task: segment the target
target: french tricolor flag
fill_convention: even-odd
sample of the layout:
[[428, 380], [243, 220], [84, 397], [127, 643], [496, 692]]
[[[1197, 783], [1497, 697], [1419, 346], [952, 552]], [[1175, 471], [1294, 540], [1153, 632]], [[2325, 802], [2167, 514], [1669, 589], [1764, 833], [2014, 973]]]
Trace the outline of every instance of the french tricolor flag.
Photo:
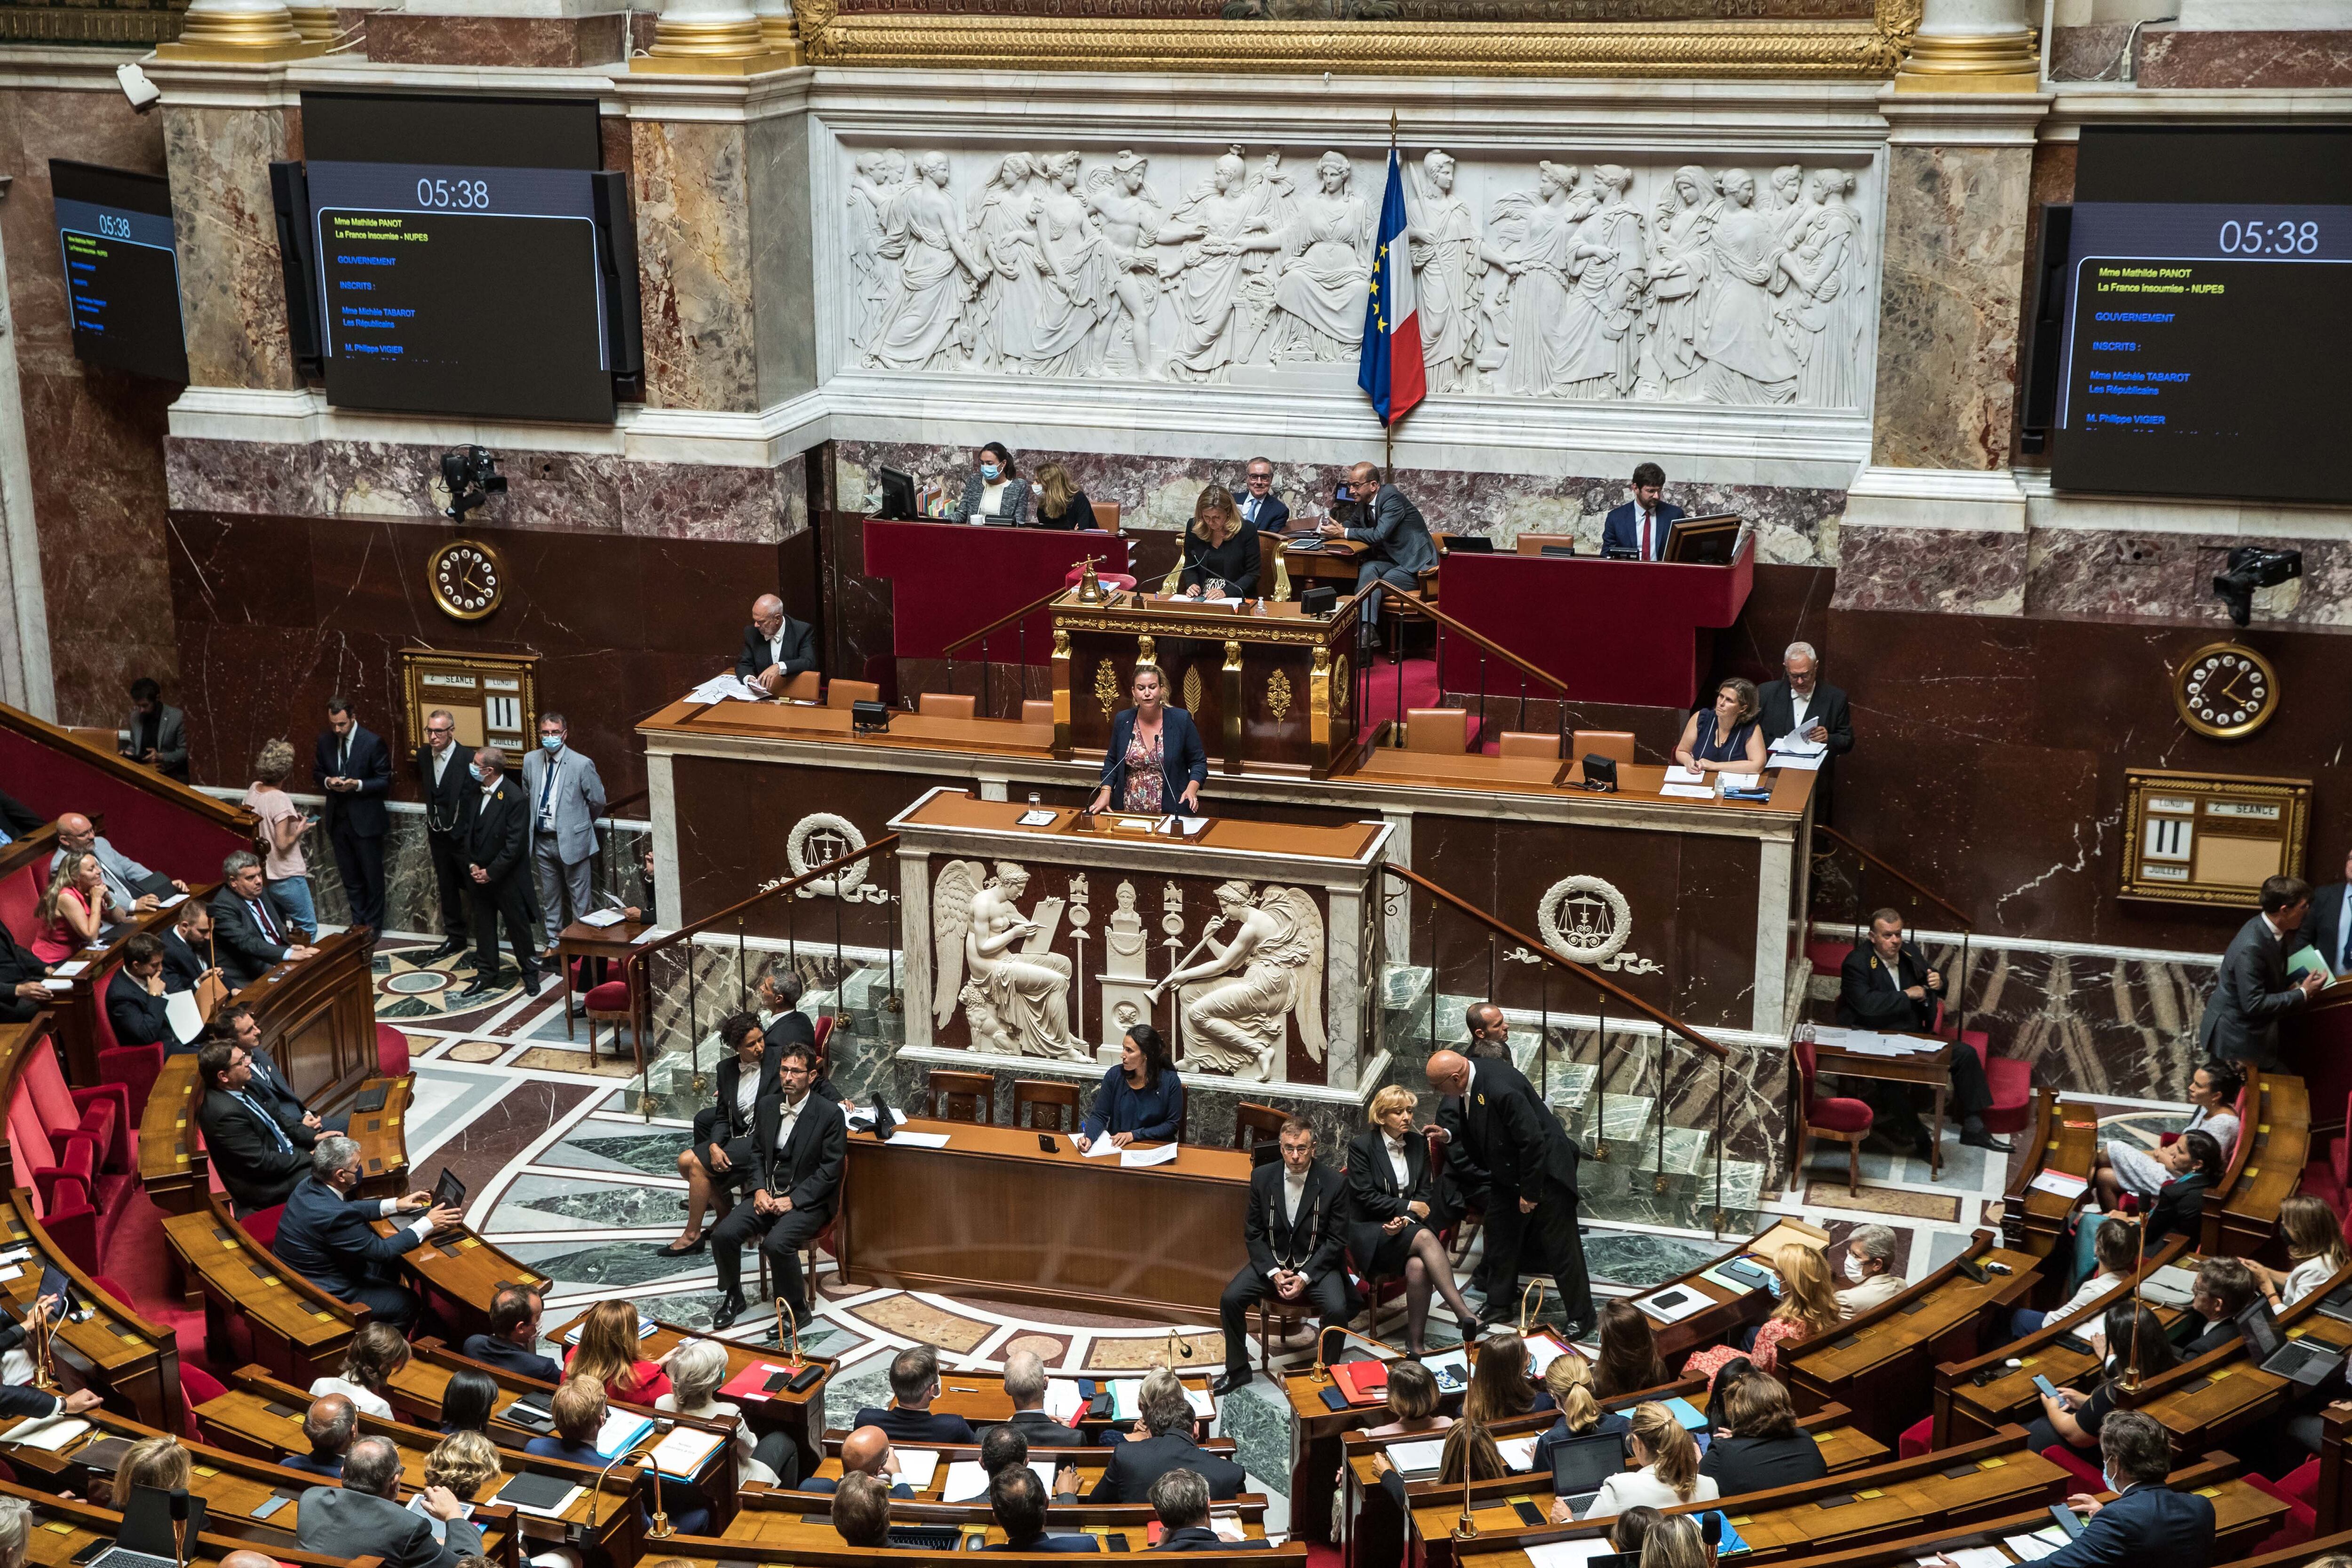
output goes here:
[[1425, 371], [1406, 230], [1409, 223], [1401, 159], [1393, 145], [1390, 155], [1375, 256], [1370, 276], [1358, 381], [1384, 425], [1392, 425], [1424, 397]]

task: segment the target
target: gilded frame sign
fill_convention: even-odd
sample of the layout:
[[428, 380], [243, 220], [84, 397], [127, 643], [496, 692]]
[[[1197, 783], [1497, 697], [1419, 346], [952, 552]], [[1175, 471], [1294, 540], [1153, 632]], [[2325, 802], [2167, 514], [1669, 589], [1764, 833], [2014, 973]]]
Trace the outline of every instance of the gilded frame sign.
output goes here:
[[2306, 852], [2312, 788], [2310, 780], [2140, 768], [2127, 768], [2120, 897], [2212, 906], [2251, 907], [2257, 903], [2262, 880], [2273, 874], [2299, 874]]

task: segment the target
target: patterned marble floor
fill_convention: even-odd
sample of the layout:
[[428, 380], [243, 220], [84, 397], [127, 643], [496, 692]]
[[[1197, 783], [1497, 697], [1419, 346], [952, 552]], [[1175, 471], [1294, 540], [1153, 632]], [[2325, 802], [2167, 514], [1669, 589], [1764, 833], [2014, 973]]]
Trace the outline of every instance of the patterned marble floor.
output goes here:
[[[592, 1061], [583, 1030], [568, 1040], [557, 989], [529, 999], [512, 988], [457, 1010], [446, 966], [427, 962], [432, 940], [389, 944], [377, 961], [381, 1011], [410, 1034], [420, 1081], [411, 1157], [421, 1166], [447, 1166], [469, 1185], [469, 1222], [557, 1281], [548, 1305], [555, 1322], [604, 1298], [633, 1299], [650, 1313], [693, 1326], [707, 1325], [719, 1297], [709, 1253], [673, 1260], [656, 1254], [679, 1229], [684, 1185], [674, 1166], [698, 1102], [686, 1064], [672, 1052], [638, 1077], [610, 1053]], [[1167, 1355], [1171, 1330], [1160, 1324], [1023, 1308], [929, 1293], [850, 1286], [822, 1265], [804, 1348], [841, 1360], [830, 1407], [844, 1413], [886, 1399], [889, 1355], [917, 1342], [937, 1346], [949, 1371], [995, 1368], [1014, 1350], [1035, 1351], [1053, 1370], [1080, 1375], [1141, 1368]], [[1958, 1252], [2000, 1197], [2011, 1165], [1950, 1139], [1939, 1176], [1916, 1158], [1864, 1150], [1859, 1197], [1848, 1197], [1843, 1147], [1820, 1155], [1789, 1191], [1774, 1194], [1778, 1172], [1754, 1206], [1763, 1218], [1795, 1214], [1825, 1227], [1840, 1243], [1856, 1224], [1881, 1221], [1897, 1228], [1905, 1272], [1931, 1269]], [[1724, 1254], [1738, 1238], [1657, 1225], [1592, 1221], [1585, 1248], [1597, 1295], [1634, 1295]], [[1219, 1421], [1260, 1489], [1276, 1502], [1269, 1528], [1286, 1521], [1290, 1418], [1267, 1382], [1223, 1403]], [[2149, 1143], [2186, 1113], [2146, 1102], [2117, 1102], [2115, 1134]], [[1213, 1368], [1223, 1354], [1213, 1322], [1177, 1329], [1195, 1364]], [[758, 1316], [729, 1331], [737, 1340], [773, 1343], [774, 1321]], [[1454, 1341], [1444, 1312], [1432, 1316], [1432, 1344]]]

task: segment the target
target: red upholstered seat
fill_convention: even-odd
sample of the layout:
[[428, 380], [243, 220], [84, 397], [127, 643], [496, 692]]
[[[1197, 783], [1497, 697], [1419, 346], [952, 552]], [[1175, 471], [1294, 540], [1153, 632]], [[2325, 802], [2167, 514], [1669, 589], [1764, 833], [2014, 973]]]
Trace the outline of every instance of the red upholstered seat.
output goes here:
[[2308, 1504], [2315, 1503], [2320, 1482], [2321, 1460], [2314, 1456], [2277, 1482], [2281, 1495], [2294, 1501]]
[[285, 1205], [281, 1204], [244, 1215], [236, 1222], [252, 1241], [265, 1249], [273, 1246]]
[[1874, 1114], [1867, 1103], [1853, 1098], [1832, 1097], [1813, 1100], [1807, 1112], [1807, 1122], [1813, 1129], [1843, 1133], [1866, 1133], [1872, 1125]]
[[37, 934], [37, 908], [42, 889], [37, 882], [34, 867], [22, 866], [0, 879], [0, 924], [4, 924], [20, 945], [29, 947]]
[[588, 989], [583, 1003], [588, 1011], [604, 1013], [625, 1013], [629, 1007], [629, 991], [625, 982], [614, 980], [603, 983]]
[[1898, 1439], [1898, 1458], [1909, 1458], [1930, 1452], [1933, 1447], [1933, 1416], [1923, 1418], [1901, 1433]]
[[196, 1411], [198, 1406], [224, 1396], [228, 1390], [210, 1374], [184, 1358], [180, 1363], [180, 1381], [185, 1411], [186, 1435], [189, 1441], [203, 1441], [205, 1435]]
[[68, 1090], [55, 1051], [43, 1042], [32, 1049], [26, 1060], [19, 1081], [30, 1093], [43, 1124], [53, 1134], [77, 1129], [89, 1135], [94, 1145], [100, 1169], [120, 1173], [131, 1170], [131, 1123], [125, 1092], [120, 1084], [103, 1084], [89, 1089]]
[[390, 1025], [379, 1023], [375, 1026], [379, 1074], [385, 1077], [396, 1078], [408, 1073], [411, 1057], [409, 1040], [404, 1032]]
[[1805, 947], [1807, 956], [1815, 974], [1835, 977], [1840, 974], [1844, 958], [1853, 951], [1853, 944], [1832, 939], [1814, 939], [1807, 942]]
[[142, 1118], [145, 1106], [165, 1060], [165, 1050], [160, 1042], [144, 1045], [117, 1046], [99, 1051], [98, 1063], [100, 1084], [119, 1086], [122, 1090], [130, 1124], [135, 1127]]
[[2276, 1531], [2255, 1544], [2248, 1554], [2258, 1555], [2290, 1550], [2310, 1540], [2316, 1529], [2316, 1512], [2312, 1505], [2291, 1495], [2281, 1483], [2272, 1481], [2258, 1474], [2249, 1472], [2244, 1479], [2255, 1489], [2286, 1504], [2289, 1512]]
[[2107, 1489], [2097, 1450], [2078, 1451], [2061, 1441], [2042, 1450], [2042, 1456], [2066, 1469], [2084, 1484], [2077, 1490], [2091, 1493], [2104, 1492]]

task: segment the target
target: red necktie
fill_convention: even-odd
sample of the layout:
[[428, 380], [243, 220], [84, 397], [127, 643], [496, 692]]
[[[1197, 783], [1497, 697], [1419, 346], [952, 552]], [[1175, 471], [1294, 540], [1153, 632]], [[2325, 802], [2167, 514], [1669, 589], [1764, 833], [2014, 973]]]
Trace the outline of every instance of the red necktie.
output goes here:
[[1652, 518], [1650, 511], [1644, 507], [1642, 517], [1641, 543], [1641, 559], [1647, 560], [1654, 559], [1651, 541]]
[[258, 919], [265, 933], [272, 941], [282, 943], [282, 938], [261, 901], [251, 901], [250, 905]]

